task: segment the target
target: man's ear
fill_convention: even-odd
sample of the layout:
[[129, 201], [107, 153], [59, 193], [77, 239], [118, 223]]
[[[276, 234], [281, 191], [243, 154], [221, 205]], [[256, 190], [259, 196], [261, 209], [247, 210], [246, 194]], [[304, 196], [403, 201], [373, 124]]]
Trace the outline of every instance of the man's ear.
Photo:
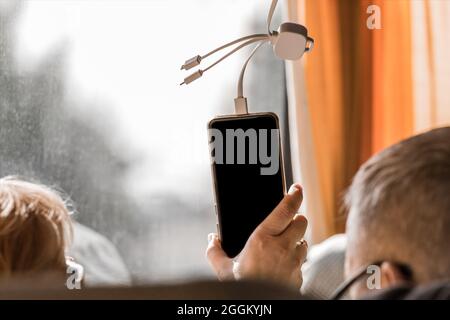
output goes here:
[[407, 280], [398, 267], [394, 263], [390, 262], [383, 262], [380, 267], [381, 269], [381, 284], [382, 288], [386, 288], [399, 285], [407, 281]]

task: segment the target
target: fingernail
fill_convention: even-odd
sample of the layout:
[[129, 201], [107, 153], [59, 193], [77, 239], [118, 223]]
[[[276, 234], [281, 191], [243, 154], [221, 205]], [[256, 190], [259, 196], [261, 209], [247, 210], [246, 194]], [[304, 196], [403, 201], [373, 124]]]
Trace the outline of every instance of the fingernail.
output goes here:
[[292, 195], [299, 191], [302, 191], [302, 189], [300, 185], [298, 184], [293, 184], [290, 188], [288, 192], [289, 195]]
[[214, 233], [210, 233], [209, 235], [208, 233], [208, 243], [209, 243], [213, 240], [214, 236]]

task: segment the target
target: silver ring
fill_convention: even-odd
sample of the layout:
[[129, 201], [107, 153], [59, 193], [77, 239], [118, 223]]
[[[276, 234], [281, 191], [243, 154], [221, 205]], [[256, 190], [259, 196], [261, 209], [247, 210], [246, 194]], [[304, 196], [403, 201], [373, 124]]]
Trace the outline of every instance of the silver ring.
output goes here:
[[297, 247], [305, 245], [307, 246], [307, 244], [306, 240], [302, 239], [301, 240], [296, 242], [296, 247]]

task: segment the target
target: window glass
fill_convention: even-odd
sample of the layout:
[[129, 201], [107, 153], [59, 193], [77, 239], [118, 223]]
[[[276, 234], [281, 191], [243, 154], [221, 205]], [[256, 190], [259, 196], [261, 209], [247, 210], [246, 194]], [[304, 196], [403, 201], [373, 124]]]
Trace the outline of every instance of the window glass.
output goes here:
[[[266, 30], [265, 21], [269, 3], [253, 0], [237, 1], [203, 0], [67, 1], [43, 0], [15, 1], [0, 0], [0, 176], [18, 175], [37, 180], [64, 190], [73, 199], [76, 220], [74, 252], [85, 266], [90, 280], [94, 283], [135, 280], [139, 282], [176, 280], [211, 275], [204, 256], [208, 233], [216, 230], [206, 130], [206, 123], [215, 115], [232, 113], [238, 76], [242, 65], [249, 51], [242, 52], [219, 65], [190, 86], [178, 86], [185, 75], [178, 68], [188, 58], [208, 51], [241, 36]], [[285, 94], [283, 62], [275, 58], [270, 47], [266, 45], [248, 67], [245, 85], [250, 111], [273, 111], [278, 113], [285, 127]], [[204, 65], [215, 61], [216, 56]]]

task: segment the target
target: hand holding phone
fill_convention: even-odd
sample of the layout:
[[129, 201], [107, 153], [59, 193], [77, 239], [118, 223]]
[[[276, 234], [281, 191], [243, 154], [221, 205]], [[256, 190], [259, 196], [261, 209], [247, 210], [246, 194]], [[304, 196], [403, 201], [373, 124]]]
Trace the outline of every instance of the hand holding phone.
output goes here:
[[219, 280], [255, 279], [274, 282], [300, 288], [302, 283], [302, 277], [300, 267], [306, 257], [307, 249], [307, 243], [301, 240], [306, 232], [307, 221], [304, 216], [296, 214], [301, 204], [303, 197], [302, 190], [299, 185], [293, 185], [279, 204], [263, 221], [250, 236], [243, 249], [234, 259], [229, 258], [221, 246], [221, 242], [216, 234], [209, 234], [209, 243], [206, 253], [208, 259]]
[[229, 257], [234, 257], [242, 250], [250, 235], [255, 229], [279, 203], [285, 194], [285, 188], [284, 171], [278, 117], [273, 113], [258, 113], [256, 114], [234, 115], [216, 118], [209, 123], [209, 130], [212, 164], [212, 174], [214, 183], [215, 203], [218, 225], [218, 231], [223, 249]]

